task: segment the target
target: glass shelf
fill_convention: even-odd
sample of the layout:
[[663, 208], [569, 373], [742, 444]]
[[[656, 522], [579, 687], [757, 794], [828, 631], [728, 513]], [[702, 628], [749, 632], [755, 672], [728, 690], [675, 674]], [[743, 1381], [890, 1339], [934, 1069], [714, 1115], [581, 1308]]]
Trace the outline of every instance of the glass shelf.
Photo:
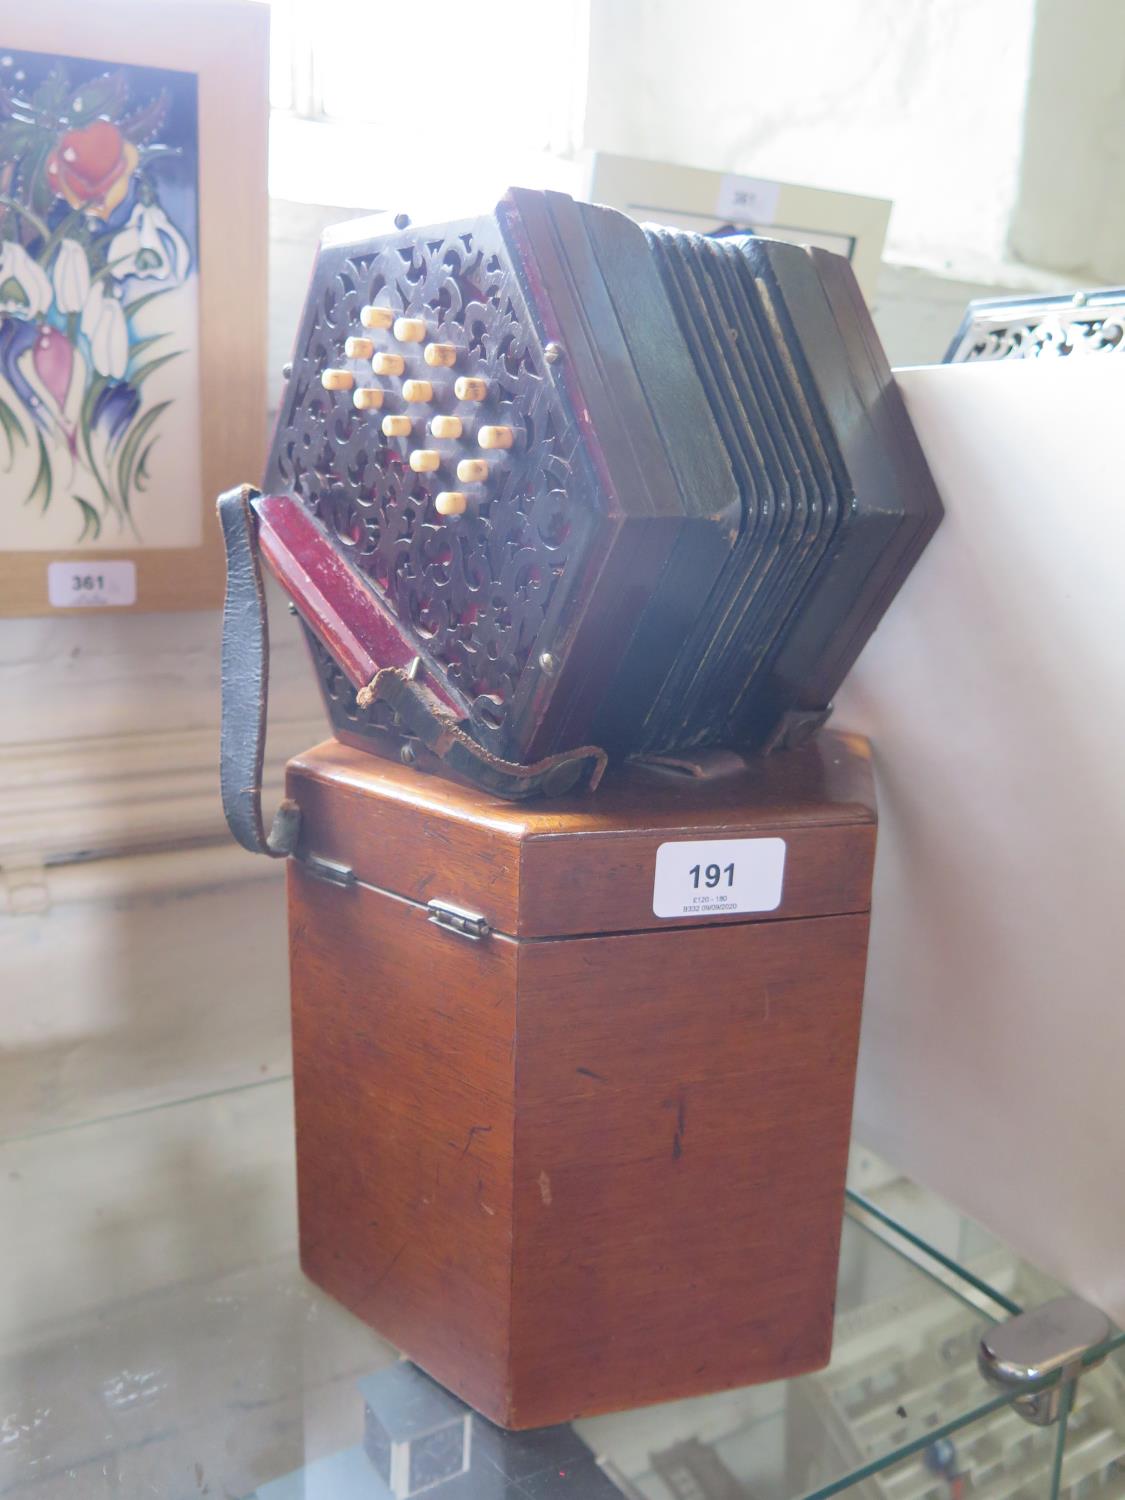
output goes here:
[[0, 1210], [4, 1249], [0, 1328], [0, 1495], [41, 1500], [57, 1497], [251, 1497], [261, 1500], [353, 1500], [424, 1493], [436, 1500], [545, 1500], [553, 1494], [657, 1500], [816, 1500], [854, 1487], [858, 1500], [1125, 1500], [1125, 1378], [1118, 1360], [1119, 1332], [1094, 1354], [1112, 1356], [1081, 1379], [1067, 1423], [1033, 1428], [976, 1371], [976, 1345], [983, 1327], [1057, 1295], [1058, 1287], [949, 1207], [860, 1153], [844, 1222], [833, 1360], [826, 1370], [795, 1380], [586, 1420], [535, 1434], [503, 1434], [397, 1358], [396, 1351], [305, 1280], [297, 1266], [291, 1095], [288, 1079], [260, 1085], [0, 1144]]

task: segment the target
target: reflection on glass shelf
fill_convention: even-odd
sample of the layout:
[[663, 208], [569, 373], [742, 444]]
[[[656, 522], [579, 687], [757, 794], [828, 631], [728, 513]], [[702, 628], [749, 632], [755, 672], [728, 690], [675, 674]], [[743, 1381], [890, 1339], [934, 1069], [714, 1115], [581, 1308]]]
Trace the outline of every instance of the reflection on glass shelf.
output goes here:
[[[828, 1369], [799, 1379], [582, 1421], [544, 1432], [506, 1435], [402, 1362], [395, 1351], [304, 1279], [296, 1259], [290, 1087], [281, 1081], [0, 1145], [0, 1220], [4, 1227], [4, 1297], [0, 1302], [0, 1496], [31, 1500], [209, 1496], [240, 1500], [367, 1500], [423, 1494], [435, 1500], [547, 1500], [554, 1495], [663, 1500], [797, 1500], [858, 1486], [866, 1500], [1051, 1500], [1057, 1428], [1028, 1427], [977, 1374], [975, 1356], [980, 1329], [1008, 1305], [1037, 1305], [1056, 1287], [948, 1208], [892, 1176], [860, 1189], [887, 1212], [905, 1205], [915, 1240], [925, 1227], [944, 1259], [930, 1261], [910, 1240], [854, 1208], [844, 1224], [833, 1359]], [[1078, 1385], [1061, 1472], [1061, 1500], [1125, 1500], [1125, 1379], [1109, 1361]], [[958, 1255], [970, 1265], [974, 1282], [957, 1279]]]
[[1120, 1350], [1111, 1353], [1100, 1367], [1085, 1374], [1079, 1382], [1067, 1425], [1066, 1440], [1060, 1479], [1059, 1500], [1125, 1500], [1125, 1365]]
[[395, 1351], [304, 1280], [297, 1264], [291, 1086], [278, 1082], [0, 1144], [0, 1495], [25, 1500], [143, 1500], [147, 1497], [246, 1496], [261, 1482], [354, 1441], [361, 1428], [363, 1407], [355, 1379], [395, 1360]]
[[862, 1463], [885, 1460], [910, 1443], [918, 1443], [953, 1414], [965, 1419], [998, 1403], [975, 1371], [975, 1348], [985, 1318], [867, 1230], [846, 1218], [842, 1240], [833, 1359], [827, 1371], [797, 1379], [575, 1423], [578, 1430], [638, 1492], [655, 1500], [669, 1500], [686, 1492], [668, 1477], [712, 1466], [699, 1452], [701, 1445], [711, 1450], [735, 1481], [758, 1500], [789, 1500], [838, 1481]]
[[1049, 1500], [1052, 1469], [1058, 1440], [1057, 1428], [1032, 1428], [1009, 1407], [1002, 1407], [956, 1435], [938, 1440], [918, 1455], [901, 1460], [860, 1484], [851, 1494], [858, 1500], [965, 1500], [971, 1496], [999, 1500]]

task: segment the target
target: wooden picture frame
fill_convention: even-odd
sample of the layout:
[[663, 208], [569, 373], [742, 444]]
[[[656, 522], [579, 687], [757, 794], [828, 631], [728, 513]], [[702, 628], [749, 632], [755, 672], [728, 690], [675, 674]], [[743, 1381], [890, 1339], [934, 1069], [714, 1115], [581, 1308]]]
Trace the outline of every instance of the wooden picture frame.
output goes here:
[[[26, 616], [93, 607], [140, 611], [208, 608], [221, 603], [224, 561], [213, 501], [221, 488], [261, 477], [266, 437], [268, 7], [248, 0], [107, 0], [39, 0], [0, 25], [0, 394], [9, 415], [0, 420], [0, 616]], [[37, 511], [51, 521], [41, 546], [31, 518]], [[192, 203], [191, 130], [195, 129], [197, 169]], [[138, 321], [162, 308], [155, 330]], [[70, 522], [75, 536], [67, 545], [60, 528]]]
[[655, 222], [708, 234], [733, 230], [754, 231], [773, 238], [815, 246], [846, 255], [869, 305], [873, 300], [892, 204], [886, 200], [597, 151], [588, 158], [586, 183], [581, 195], [589, 201], [615, 208], [642, 222]]

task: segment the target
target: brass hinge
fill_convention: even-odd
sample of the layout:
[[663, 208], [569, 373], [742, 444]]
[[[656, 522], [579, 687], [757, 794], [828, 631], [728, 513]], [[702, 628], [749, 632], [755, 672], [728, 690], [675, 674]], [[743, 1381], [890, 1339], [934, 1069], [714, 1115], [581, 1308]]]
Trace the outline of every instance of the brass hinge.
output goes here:
[[462, 909], [444, 901], [432, 900], [428, 903], [429, 916], [428, 920], [444, 928], [476, 941], [485, 939], [491, 934], [491, 928], [486, 918], [479, 914]]

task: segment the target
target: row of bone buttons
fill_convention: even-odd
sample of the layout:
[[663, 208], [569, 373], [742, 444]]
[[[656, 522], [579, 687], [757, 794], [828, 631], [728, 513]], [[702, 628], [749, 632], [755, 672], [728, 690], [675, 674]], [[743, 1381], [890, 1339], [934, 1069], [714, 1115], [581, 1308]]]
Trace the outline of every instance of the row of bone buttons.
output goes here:
[[[368, 305], [361, 308], [360, 321], [366, 329], [391, 330], [398, 343], [425, 344], [423, 359], [434, 370], [454, 367], [458, 352], [453, 344], [426, 341], [427, 329], [423, 319], [396, 316], [390, 308]], [[351, 336], [345, 340], [344, 351], [346, 358], [369, 360], [374, 374], [385, 377], [403, 376], [406, 359], [395, 351], [376, 351], [373, 340], [365, 336]], [[322, 372], [322, 386], [329, 391], [353, 391], [353, 404], [357, 410], [380, 410], [384, 402], [384, 391], [377, 387], [357, 387], [351, 370], [330, 367]], [[486, 424], [477, 431], [478, 446], [487, 451], [500, 451], [512, 448], [515, 436], [512, 427]], [[453, 385], [457, 400], [476, 403], [486, 399], [489, 384], [481, 377], [458, 376]], [[406, 404], [425, 405], [433, 401], [433, 385], [429, 379], [404, 379], [401, 390]], [[457, 415], [434, 415], [429, 424], [434, 438], [455, 440], [463, 437], [463, 422]], [[463, 483], [484, 483], [489, 476], [489, 465], [484, 459], [465, 459], [457, 462], [457, 478]], [[435, 510], [444, 517], [463, 514], [468, 500], [462, 491], [444, 491], [434, 497]], [[409, 465], [415, 473], [433, 473], [440, 467], [443, 457], [437, 450], [421, 448], [409, 452]], [[407, 414], [383, 416], [380, 428], [386, 437], [410, 437], [414, 420]]]

